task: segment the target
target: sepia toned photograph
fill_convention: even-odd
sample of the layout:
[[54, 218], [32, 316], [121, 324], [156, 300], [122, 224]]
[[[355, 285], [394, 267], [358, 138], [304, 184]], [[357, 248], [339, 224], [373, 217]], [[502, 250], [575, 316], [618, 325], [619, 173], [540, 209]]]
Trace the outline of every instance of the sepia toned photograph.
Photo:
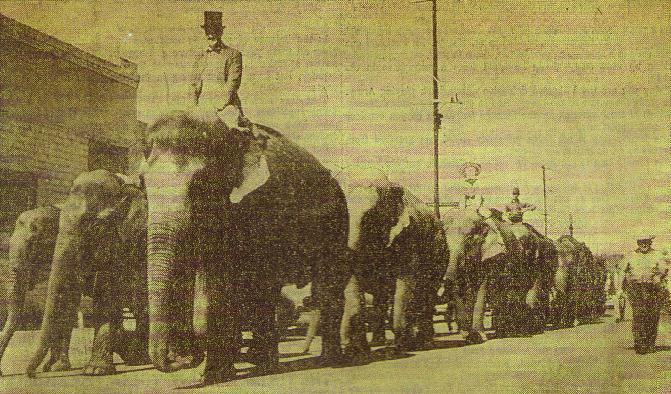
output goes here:
[[0, 393], [671, 393], [671, 0], [219, 0], [0, 0]]

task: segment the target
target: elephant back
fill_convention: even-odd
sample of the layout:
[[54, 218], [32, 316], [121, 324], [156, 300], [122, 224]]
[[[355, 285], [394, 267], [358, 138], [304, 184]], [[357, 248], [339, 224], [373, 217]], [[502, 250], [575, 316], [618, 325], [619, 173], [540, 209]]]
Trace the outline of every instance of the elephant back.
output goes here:
[[239, 244], [262, 260], [270, 261], [266, 268], [281, 276], [277, 279], [282, 283], [304, 284], [310, 281], [314, 265], [319, 264], [334, 250], [342, 250], [346, 247], [348, 223], [345, 196], [330, 172], [314, 156], [273, 129], [255, 124], [255, 134], [266, 140], [265, 155], [270, 175], [266, 183], [246, 196], [242, 201], [234, 206], [234, 220]]

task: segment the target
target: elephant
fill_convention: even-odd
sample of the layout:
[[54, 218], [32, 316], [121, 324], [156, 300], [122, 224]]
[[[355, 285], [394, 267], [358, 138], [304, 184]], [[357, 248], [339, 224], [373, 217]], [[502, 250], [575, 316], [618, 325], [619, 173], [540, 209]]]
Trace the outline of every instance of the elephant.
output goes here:
[[[393, 313], [392, 322], [396, 349], [400, 351], [412, 350], [429, 346], [433, 338], [433, 314], [438, 292], [449, 261], [449, 253], [442, 223], [424, 203], [407, 189], [396, 183], [391, 182], [384, 173], [377, 169], [363, 166], [352, 166], [341, 171], [336, 177], [345, 193], [349, 215], [348, 253], [354, 273], [345, 290], [357, 296], [350, 298], [361, 300], [365, 291], [373, 296], [373, 314], [370, 319], [374, 343], [384, 343], [386, 310], [391, 300]], [[351, 308], [346, 307], [341, 329], [341, 341], [352, 357], [366, 356], [369, 349], [365, 334], [363, 303], [358, 303]]]
[[[511, 224], [503, 221], [499, 211], [493, 210], [492, 215], [486, 218], [478, 213], [468, 210], [454, 210], [449, 213], [444, 220], [449, 252], [449, 263], [445, 278], [445, 289], [452, 295], [457, 311], [458, 324], [467, 343], [480, 343], [488, 340], [484, 328], [484, 317], [485, 307], [488, 302], [494, 309], [494, 323], [497, 337], [527, 335], [529, 329], [524, 322], [529, 316], [530, 310], [537, 306], [543, 283], [540, 264], [548, 264], [548, 261], [538, 259], [539, 242], [535, 230], [529, 229], [527, 224], [516, 224], [527, 227], [527, 231], [513, 230]], [[525, 234], [517, 237], [515, 232]]]
[[551, 320], [551, 297], [554, 287], [556, 274], [558, 267], [558, 254], [556, 245], [551, 239], [535, 230], [533, 227], [529, 226], [537, 240], [537, 261], [536, 266], [539, 269], [534, 272], [533, 281], [538, 280], [537, 294], [535, 296], [537, 303], [531, 308], [526, 331], [532, 334], [539, 334], [545, 331], [546, 326]]
[[150, 151], [140, 171], [147, 189], [148, 211], [147, 254], [149, 297], [149, 355], [156, 368], [167, 373], [183, 368], [168, 355], [168, 338], [171, 316], [170, 299], [174, 296], [173, 279], [175, 272], [181, 270], [203, 278], [203, 285], [195, 297], [204, 297], [207, 306], [194, 312], [194, 333], [203, 339], [207, 355], [201, 384], [210, 384], [235, 379], [236, 373], [233, 363], [239, 348], [240, 320], [252, 315], [257, 350], [262, 348], [265, 356], [254, 363], [263, 372], [273, 371], [278, 365], [278, 343], [275, 313], [281, 286], [294, 283], [301, 287], [312, 281], [312, 297], [320, 309], [324, 336], [321, 360], [326, 365], [342, 362], [342, 355], [338, 331], [346, 302], [344, 289], [351, 272], [346, 259], [348, 220], [345, 196], [330, 172], [309, 153], [269, 127], [253, 124], [250, 129], [228, 128], [224, 122], [199, 120], [188, 111], [176, 111], [161, 117], [149, 127], [147, 135]]
[[[60, 210], [57, 206], [43, 206], [22, 212], [18, 217], [9, 242], [9, 276], [5, 279], [8, 315], [0, 337], [0, 361], [15, 331], [19, 328], [24, 308], [26, 293], [34, 288], [36, 284], [47, 278], [52, 260], [58, 229]], [[71, 368], [68, 354], [70, 335], [65, 335], [61, 344], [55, 345], [50, 359], [45, 366], [45, 370], [65, 370]]]
[[579, 285], [578, 292], [578, 299], [577, 316], [578, 324], [587, 324], [597, 321], [605, 312], [606, 291], [605, 287], [606, 279], [606, 270], [604, 261], [595, 257], [586, 245], [582, 243], [580, 252], [582, 256], [581, 259], [584, 263], [578, 273], [578, 281]]
[[557, 245], [559, 264], [555, 278], [555, 288], [556, 296], [554, 308], [554, 324], [560, 328], [573, 327], [577, 318], [583, 321], [588, 318], [585, 303], [589, 296], [591, 263], [593, 259], [592, 254], [586, 246], [570, 235], [563, 235], [557, 241]]
[[[111, 352], [116, 352], [129, 364], [143, 364], [147, 362], [146, 345], [148, 330], [147, 299], [145, 258], [147, 205], [145, 195], [137, 186], [128, 183], [120, 176], [105, 170], [96, 170], [83, 173], [76, 177], [58, 216], [57, 233], [55, 239], [43, 319], [35, 351], [27, 368], [27, 375], [35, 378], [35, 371], [50, 350], [53, 358], [56, 351], [65, 352], [81, 296], [87, 295], [93, 298], [94, 325], [95, 330], [92, 356], [84, 368], [83, 375], [103, 375], [115, 373]], [[137, 323], [136, 334], [129, 338], [122, 338], [122, 309], [126, 305], [135, 313]], [[49, 370], [50, 360], [44, 367]], [[64, 355], [60, 362], [65, 363]]]

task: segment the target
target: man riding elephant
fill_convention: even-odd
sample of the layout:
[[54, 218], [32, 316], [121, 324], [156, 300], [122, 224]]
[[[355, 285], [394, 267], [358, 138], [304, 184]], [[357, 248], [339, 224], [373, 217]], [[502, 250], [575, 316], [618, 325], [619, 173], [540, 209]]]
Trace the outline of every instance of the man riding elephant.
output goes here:
[[240, 51], [225, 44], [222, 39], [223, 31], [225, 27], [222, 22], [222, 13], [215, 11], [205, 11], [203, 29], [208, 42], [207, 50], [199, 54], [194, 66], [194, 74], [192, 78], [193, 98], [197, 113], [205, 120], [213, 120], [217, 117], [232, 128], [249, 128], [250, 124], [249, 120], [245, 117], [238, 91], [241, 84], [243, 70], [242, 55]]

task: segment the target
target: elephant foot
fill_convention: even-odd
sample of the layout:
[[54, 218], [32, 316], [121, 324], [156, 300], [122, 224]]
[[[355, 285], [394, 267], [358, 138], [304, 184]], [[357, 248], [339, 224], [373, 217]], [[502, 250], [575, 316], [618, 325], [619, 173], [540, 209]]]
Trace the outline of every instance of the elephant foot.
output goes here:
[[415, 348], [422, 351], [435, 349], [436, 347], [434, 340], [432, 338], [430, 339], [426, 339], [417, 341]]
[[135, 355], [131, 356], [130, 356], [124, 359], [126, 365], [129, 366], [136, 366], [147, 365], [152, 363], [150, 358], [148, 354], [146, 352], [142, 352]]
[[51, 360], [45, 364], [43, 368], [43, 372], [58, 372], [67, 371], [71, 369], [71, 365], [68, 359], [59, 359], [52, 362], [51, 361]]
[[277, 365], [279, 362], [279, 356], [277, 351], [260, 349], [256, 347], [251, 347], [243, 356], [244, 361], [254, 364], [258, 367], [258, 366], [263, 365]]
[[214, 384], [223, 383], [234, 380], [236, 377], [236, 371], [234, 367], [219, 369], [214, 369], [210, 370], [206, 369], [201, 377], [201, 386], [206, 386]]
[[171, 370], [191, 369], [199, 366], [204, 360], [203, 354], [194, 356], [193, 355], [185, 356], [175, 356], [173, 361], [170, 366]]
[[364, 365], [370, 363], [370, 350], [367, 345], [365, 347], [352, 345], [345, 347], [343, 354], [344, 359], [346, 364], [352, 366], [360, 365]]
[[257, 374], [262, 375], [267, 375], [272, 374], [278, 371], [279, 367], [279, 360], [269, 360], [264, 362], [256, 364], [255, 363], [255, 368], [254, 370]]
[[125, 349], [115, 349], [119, 355], [123, 360], [127, 366], [137, 366], [150, 364], [152, 363], [147, 351], [148, 347], [146, 341], [134, 340], [130, 340]]
[[484, 332], [478, 331], [469, 331], [464, 337], [465, 340], [467, 344], [481, 344], [487, 341], [488, 340], [487, 336]]
[[91, 361], [87, 364], [86, 364], [83, 370], [82, 375], [89, 376], [99, 376], [112, 375], [116, 373], [116, 368], [112, 362], [98, 361]]

